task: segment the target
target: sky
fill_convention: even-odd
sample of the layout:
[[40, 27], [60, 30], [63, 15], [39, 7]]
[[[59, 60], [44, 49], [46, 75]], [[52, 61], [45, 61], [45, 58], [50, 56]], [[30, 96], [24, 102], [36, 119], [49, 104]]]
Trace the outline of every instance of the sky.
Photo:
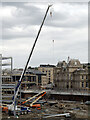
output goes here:
[[[88, 62], [88, 3], [82, 2], [78, 3], [72, 2], [73, 3], [67, 2], [68, 3], [62, 2], [57, 2], [53, 4], [48, 13], [47, 17], [43, 26], [32, 56], [29, 65], [33, 67], [38, 66], [41, 64], [54, 64], [56, 65], [59, 61], [63, 61], [63, 60], [67, 61], [69, 55], [70, 59], [78, 59], [82, 62], [80, 63], [84, 63]], [[2, 19], [2, 32], [0, 28], [0, 33], [2, 33], [2, 55], [5, 56], [12, 56], [13, 58], [13, 67], [16, 68], [21, 68], [25, 66], [27, 60], [32, 47], [43, 18], [45, 14], [48, 5], [47, 1], [46, 3], [39, 2], [41, 3], [29, 2], [4, 2], [0, 11], [0, 19]], [[50, 12], [52, 12], [52, 16], [50, 16]]]

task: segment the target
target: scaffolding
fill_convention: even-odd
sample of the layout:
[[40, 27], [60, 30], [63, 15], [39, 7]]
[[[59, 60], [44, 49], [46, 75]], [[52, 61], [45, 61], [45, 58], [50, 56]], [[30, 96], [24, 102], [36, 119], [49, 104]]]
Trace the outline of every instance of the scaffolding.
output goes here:
[[12, 82], [13, 82], [12, 77], [12, 68], [13, 70], [12, 63], [13, 65], [12, 57], [2, 57], [2, 81], [1, 79], [2, 83], [2, 102], [7, 103], [12, 100], [12, 96], [14, 95], [15, 83], [13, 85]]

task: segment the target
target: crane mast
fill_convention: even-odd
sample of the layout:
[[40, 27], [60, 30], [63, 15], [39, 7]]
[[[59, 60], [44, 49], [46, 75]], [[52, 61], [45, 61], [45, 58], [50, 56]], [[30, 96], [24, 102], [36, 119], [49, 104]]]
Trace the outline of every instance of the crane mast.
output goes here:
[[23, 70], [23, 71], [17, 85], [15, 89], [15, 96], [14, 94], [13, 99], [15, 99], [17, 97], [19, 90], [20, 85], [25, 73], [29, 62], [32, 55], [34, 49], [37, 41], [40, 33], [45, 20], [50, 7], [53, 5], [48, 5], [48, 7], [46, 11], [46, 12], [41, 25], [37, 35], [34, 43], [29, 56], [24, 69]]
[[45, 15], [42, 22], [37, 35], [32, 48], [27, 61], [24, 69], [23, 70], [23, 71], [17, 85], [15, 89], [15, 93], [12, 99], [13, 99], [13, 104], [12, 102], [11, 107], [14, 105], [14, 111], [15, 109], [16, 104], [15, 106], [15, 104], [16, 98], [18, 94], [21, 83], [22, 80], [26, 71], [27, 67], [32, 55], [34, 49], [39, 36], [43, 25], [45, 20], [50, 7], [53, 5], [48, 5], [48, 7], [46, 11]]

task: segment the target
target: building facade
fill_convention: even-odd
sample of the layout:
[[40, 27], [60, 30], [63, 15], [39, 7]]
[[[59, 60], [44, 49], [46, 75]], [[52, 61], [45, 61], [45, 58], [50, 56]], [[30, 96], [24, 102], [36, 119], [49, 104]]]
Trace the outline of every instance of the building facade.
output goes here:
[[[34, 88], [42, 86], [46, 80], [46, 74], [43, 73], [37, 70], [33, 69], [27, 69], [24, 75], [24, 77], [21, 84], [21, 89], [24, 90], [28, 90], [32, 88], [34, 89]], [[23, 70], [21, 69], [15, 69], [17, 70], [13, 70], [12, 73], [12, 77], [14, 82], [17, 81], [18, 83], [18, 79], [19, 80]]]
[[73, 72], [73, 81], [75, 91], [76, 90], [80, 90], [78, 91], [82, 90], [85, 91], [89, 90], [89, 86], [88, 77], [88, 70], [86, 67], [85, 69], [81, 68], [83, 69], [78, 69]]
[[76, 59], [72, 59], [67, 62], [69, 63], [67, 63], [64, 61], [58, 63], [56, 68], [54, 70], [54, 81], [55, 87], [57, 90], [61, 90], [65, 91], [66, 90], [79, 91], [84, 90], [82, 91], [87, 91], [89, 89], [88, 80], [88, 68], [87, 66], [83, 68], [84, 65], [80, 63], [80, 61]]
[[46, 78], [47, 80], [45, 84], [47, 85], [48, 84], [52, 83], [53, 85], [54, 81], [54, 70], [55, 66], [53, 65], [48, 65], [50, 64], [46, 65], [40, 65], [40, 67], [38, 67], [38, 70], [45, 74], [46, 74]]

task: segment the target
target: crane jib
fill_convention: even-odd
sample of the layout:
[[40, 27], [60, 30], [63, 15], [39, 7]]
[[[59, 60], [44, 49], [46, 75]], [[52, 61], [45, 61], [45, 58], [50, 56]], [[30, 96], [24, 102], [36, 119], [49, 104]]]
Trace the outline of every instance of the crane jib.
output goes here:
[[37, 35], [34, 43], [30, 53], [29, 57], [25, 66], [25, 68], [24, 68], [19, 81], [18, 82], [18, 83], [15, 89], [15, 93], [12, 99], [14, 100], [12, 104], [14, 104], [16, 98], [18, 94], [20, 85], [21, 85], [21, 82], [23, 78], [27, 68], [29, 62], [33, 52], [35, 46], [38, 39], [40, 33], [45, 20], [49, 9], [52, 5], [48, 5], [48, 7], [46, 11], [45, 15], [42, 22]]

